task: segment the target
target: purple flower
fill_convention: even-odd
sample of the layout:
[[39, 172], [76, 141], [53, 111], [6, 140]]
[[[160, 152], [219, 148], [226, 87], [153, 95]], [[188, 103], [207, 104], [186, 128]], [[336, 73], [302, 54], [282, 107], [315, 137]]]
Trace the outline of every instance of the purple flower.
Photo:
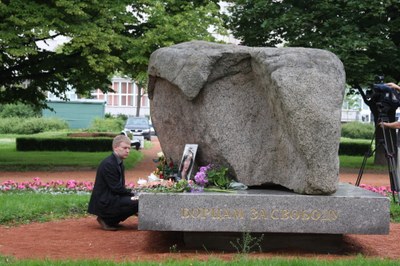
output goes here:
[[209, 165], [200, 167], [200, 170], [198, 171], [203, 172], [207, 172], [210, 168], [211, 170], [212, 165], [210, 163]]
[[191, 192], [192, 193], [196, 193], [203, 192], [204, 191], [204, 187], [201, 187], [197, 186], [195, 187], [191, 187], [190, 193]]
[[200, 171], [198, 172], [197, 172], [194, 178], [196, 183], [201, 186], [204, 186], [208, 181], [207, 177], [206, 172]]

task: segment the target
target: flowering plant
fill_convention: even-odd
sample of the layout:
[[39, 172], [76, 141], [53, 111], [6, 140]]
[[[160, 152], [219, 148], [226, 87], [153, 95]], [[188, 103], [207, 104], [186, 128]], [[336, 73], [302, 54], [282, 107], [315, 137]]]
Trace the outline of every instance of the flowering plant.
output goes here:
[[195, 174], [194, 179], [194, 180], [198, 185], [203, 187], [209, 182], [207, 174], [208, 170], [211, 168], [211, 164], [208, 164], [210, 165], [200, 167], [198, 172]]
[[379, 187], [364, 184], [360, 184], [360, 187], [367, 190], [380, 194], [384, 196], [387, 196], [392, 193], [390, 186], [377, 186]]
[[168, 179], [172, 177], [175, 177], [178, 171], [177, 167], [171, 159], [169, 161], [167, 160], [162, 152], [157, 153], [158, 157], [158, 158], [152, 161], [158, 163], [156, 170], [152, 173], [156, 176], [161, 179]]
[[159, 181], [147, 182], [140, 184], [136, 187], [133, 189], [137, 192], [169, 192], [173, 193], [182, 192], [195, 192], [200, 191], [200, 188], [195, 184], [193, 180], [186, 180], [182, 179], [176, 182], [170, 179], [171, 180], [164, 180], [160, 179]]
[[195, 175], [194, 179], [196, 183], [200, 186], [205, 187], [215, 187], [219, 189], [228, 189], [230, 185], [231, 181], [231, 180], [228, 176], [228, 168], [224, 167], [217, 168], [211, 164], [208, 164], [210, 165], [200, 167], [198, 172]]
[[228, 189], [231, 183], [231, 179], [228, 176], [228, 168], [224, 167], [220, 167], [222, 168], [210, 168], [207, 172], [207, 174], [210, 184], [219, 188], [224, 189]]
[[136, 192], [203, 192], [201, 191], [227, 192], [231, 181], [227, 175], [228, 169], [223, 167], [221, 168], [215, 168], [211, 163], [205, 166], [201, 166], [192, 180], [180, 179], [182, 180], [177, 180], [177, 169], [173, 162], [167, 163], [163, 153], [159, 153], [157, 159], [153, 161], [158, 163], [156, 170], [151, 173], [146, 180], [144, 179], [139, 179], [138, 186], [134, 188]]
[[93, 188], [93, 182], [85, 181], [79, 182], [75, 180], [70, 180], [66, 181], [57, 180], [49, 182], [42, 182], [39, 177], [34, 177], [33, 181], [25, 182], [18, 182], [11, 180], [6, 181], [0, 184], [0, 192], [24, 192], [28, 191], [42, 193], [49, 193], [53, 194], [70, 193], [68, 194], [74, 193], [83, 194], [90, 193]]

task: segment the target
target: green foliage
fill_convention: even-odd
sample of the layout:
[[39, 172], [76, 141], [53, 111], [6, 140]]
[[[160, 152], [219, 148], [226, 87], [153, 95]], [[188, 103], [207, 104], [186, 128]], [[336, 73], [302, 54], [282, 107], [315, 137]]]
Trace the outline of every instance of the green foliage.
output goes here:
[[177, 244], [172, 245], [169, 249], [171, 254], [172, 253], [180, 253], [178, 249], [178, 248]]
[[[340, 168], [343, 169], [360, 169], [362, 163], [364, 158], [364, 155], [360, 155], [356, 156], [352, 155], [340, 155], [339, 158], [340, 164]], [[366, 162], [365, 170], [387, 171], [387, 165], [376, 165], [375, 166], [373, 157], [369, 157]]]
[[388, 80], [400, 81], [400, 51], [399, 47], [400, 41], [398, 37], [400, 33], [400, 2], [388, 0], [373, 2], [355, 0], [341, 1], [319, 0], [321, 1], [289, 0], [276, 1], [272, 0], [232, 0], [228, 2], [234, 3], [230, 9], [231, 15], [227, 19], [226, 23], [236, 38], [242, 40], [242, 44], [252, 46], [273, 46], [282, 45], [294, 47], [305, 47], [327, 49], [339, 56], [345, 67], [347, 82], [353, 86], [357, 84], [368, 84], [373, 82], [373, 77], [378, 74], [384, 74]]
[[[358, 139], [350, 139], [342, 138], [340, 142], [339, 151], [339, 155], [354, 155], [363, 156], [371, 147], [371, 142], [370, 140]], [[374, 143], [373, 142], [372, 147], [374, 147]]]
[[128, 118], [128, 115], [123, 114], [119, 114], [115, 117], [118, 119], [120, 119], [124, 122], [126, 122]]
[[22, 193], [0, 193], [0, 224], [6, 225], [13, 224], [13, 225], [17, 224], [34, 222], [38, 221], [43, 222], [56, 219], [65, 218], [73, 216], [82, 216], [86, 214], [87, 206], [89, 199], [89, 193], [83, 194], [49, 194], [30, 192], [24, 192]]
[[0, 119], [0, 134], [33, 134], [48, 131], [54, 131], [68, 129], [68, 123], [60, 119], [56, 118], [46, 118], [32, 117], [28, 118], [14, 117], [9, 118], [4, 118]]
[[371, 140], [372, 139], [374, 135], [375, 127], [374, 125], [369, 123], [354, 122], [350, 122], [342, 125], [341, 132], [341, 136], [343, 137], [355, 139], [367, 139]]
[[[0, 48], [0, 103], [8, 103], [18, 101], [35, 105], [45, 105], [46, 91], [63, 98], [72, 85], [78, 94], [86, 95], [89, 91], [99, 88], [105, 92], [109, 90], [110, 82], [109, 77], [118, 72], [134, 78], [146, 72], [149, 56], [156, 49], [173, 44], [194, 39], [205, 40], [213, 40], [211, 34], [208, 30], [211, 25], [218, 30], [222, 23], [218, 13], [219, 9], [216, 0], [191, 1], [133, 0], [123, 0], [119, 1], [109, 0], [98, 1], [94, 4], [91, 0], [60, 0], [56, 1], [0, 1], [0, 33], [1, 39]], [[47, 44], [62, 36], [67, 41], [55, 50]]]
[[41, 111], [34, 107], [33, 106], [21, 103], [16, 103], [14, 104], [8, 104], [0, 105], [0, 118], [15, 117], [27, 118], [30, 117], [37, 117], [41, 116]]
[[120, 132], [123, 130], [125, 123], [126, 120], [123, 119], [123, 117], [119, 117], [115, 118], [113, 117], [109, 117], [111, 118], [103, 118], [105, 119], [99, 118], [95, 118], [88, 129], [89, 132]]
[[390, 210], [391, 221], [396, 223], [400, 223], [400, 206], [398, 202], [398, 198], [396, 194], [396, 202], [395, 204], [393, 200], [391, 201]]
[[231, 181], [228, 175], [228, 168], [224, 167], [220, 167], [222, 168], [211, 168], [211, 169], [207, 171], [207, 177], [211, 186], [215, 186], [222, 189], [228, 189], [231, 182]]
[[[27, 171], [40, 170], [45, 171], [63, 168], [72, 168], [77, 169], [81, 168], [88, 169], [95, 169], [102, 160], [111, 153], [111, 146], [107, 152], [82, 152], [60, 151], [32, 151], [22, 152], [16, 151], [16, 143], [14, 138], [5, 138], [7, 139], [0, 138], [0, 169], [3, 171]], [[130, 154], [124, 163], [126, 169], [132, 169], [143, 157], [143, 153], [139, 152], [135, 150], [131, 150]], [[145, 142], [145, 149], [148, 144], [149, 143]], [[50, 134], [46, 134], [47, 137]]]
[[20, 137], [16, 139], [16, 145], [17, 151], [64, 151], [87, 152], [95, 152], [110, 151], [112, 148], [112, 142], [113, 138], [109, 137], [82, 138], [69, 137], [65, 138], [44, 138], [24, 137]]
[[169, 178], [177, 175], [178, 173], [178, 165], [173, 163], [172, 159], [168, 160], [167, 157], [166, 159], [163, 153], [160, 153], [157, 159], [158, 163], [154, 172], [154, 174], [158, 176], [162, 179], [169, 179]]
[[261, 246], [260, 244], [262, 243], [264, 235], [262, 234], [261, 236], [257, 237], [251, 235], [251, 233], [247, 232], [243, 232], [242, 234], [242, 238], [238, 238], [234, 244], [234, 242], [230, 242], [231, 245], [236, 249], [238, 253], [244, 254], [248, 254], [256, 248], [261, 252], [262, 252]]

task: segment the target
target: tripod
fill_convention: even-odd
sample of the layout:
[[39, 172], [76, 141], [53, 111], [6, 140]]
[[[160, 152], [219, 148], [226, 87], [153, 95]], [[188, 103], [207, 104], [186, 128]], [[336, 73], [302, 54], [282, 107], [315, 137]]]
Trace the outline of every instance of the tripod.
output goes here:
[[395, 149], [397, 149], [394, 144], [391, 130], [385, 130], [385, 127], [379, 126], [380, 122], [388, 122], [389, 120], [384, 115], [378, 119], [379, 123], [377, 123], [374, 134], [371, 141], [369, 149], [365, 154], [355, 185], [359, 186], [365, 167], [367, 159], [372, 156], [376, 152], [376, 148], [373, 151], [372, 146], [378, 129], [380, 128], [383, 133], [383, 138], [378, 140], [377, 141], [376, 146], [382, 145], [385, 152], [385, 156], [387, 160], [390, 183], [393, 199], [396, 203], [395, 193], [397, 192], [398, 199], [397, 201], [400, 205], [399, 183], [399, 179], [397, 171], [397, 161], [395, 157], [397, 153]]

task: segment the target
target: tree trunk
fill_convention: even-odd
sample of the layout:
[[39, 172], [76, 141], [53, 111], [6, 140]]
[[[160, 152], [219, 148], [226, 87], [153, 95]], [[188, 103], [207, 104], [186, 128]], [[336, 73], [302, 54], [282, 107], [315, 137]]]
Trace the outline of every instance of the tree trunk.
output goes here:
[[141, 89], [138, 85], [138, 91], [136, 101], [136, 117], [139, 117], [140, 116], [141, 100], [142, 95], [141, 90]]

